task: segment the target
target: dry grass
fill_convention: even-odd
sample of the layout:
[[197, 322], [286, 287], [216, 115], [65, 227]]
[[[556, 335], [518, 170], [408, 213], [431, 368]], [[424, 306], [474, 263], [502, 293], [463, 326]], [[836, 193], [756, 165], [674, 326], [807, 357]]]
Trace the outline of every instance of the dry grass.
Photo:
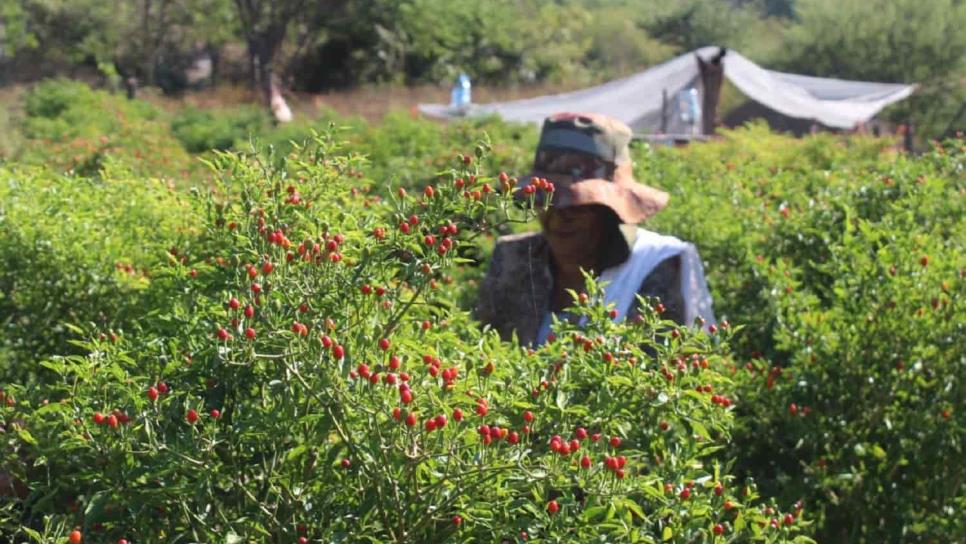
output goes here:
[[[286, 93], [289, 104], [296, 116], [314, 117], [324, 110], [332, 110], [343, 116], [361, 117], [371, 122], [378, 122], [387, 113], [394, 110], [415, 111], [417, 104], [430, 102], [449, 103], [449, 87], [425, 85], [412, 87], [384, 86], [373, 86], [318, 94], [306, 93]], [[219, 88], [187, 93], [178, 97], [167, 97], [152, 93], [141, 93], [144, 98], [170, 111], [186, 107], [206, 108], [227, 107], [260, 102], [260, 94], [246, 87], [224, 86]], [[540, 84], [531, 86], [509, 87], [473, 87], [473, 100], [477, 103], [519, 99], [574, 90], [575, 86], [556, 84]]]
[[[341, 115], [361, 117], [371, 122], [378, 122], [387, 113], [394, 110], [415, 111], [416, 104], [429, 102], [449, 103], [449, 83], [445, 85], [425, 85], [409, 87], [395, 86], [367, 86], [318, 94], [289, 92], [285, 94], [296, 117], [315, 117], [323, 110], [332, 110]], [[261, 94], [244, 85], [223, 85], [216, 88], [189, 92], [176, 96], [165, 96], [156, 88], [141, 88], [138, 97], [171, 112], [188, 107], [208, 109], [261, 103]], [[570, 91], [587, 86], [576, 83], [538, 83], [540, 84], [498, 87], [492, 86], [473, 86], [473, 102], [478, 103], [511, 100]], [[0, 108], [8, 110], [17, 103], [27, 85], [12, 85], [0, 88]]]
[[[365, 87], [347, 91], [340, 91], [322, 94], [299, 96], [298, 100], [308, 98], [316, 108], [330, 108], [341, 114], [363, 117], [371, 121], [377, 121], [390, 110], [407, 110], [414, 111], [418, 103], [449, 103], [450, 87], [425, 85], [414, 87]], [[575, 88], [562, 85], [542, 84], [522, 87], [473, 87], [473, 102], [484, 103], [525, 98], [569, 91]]]

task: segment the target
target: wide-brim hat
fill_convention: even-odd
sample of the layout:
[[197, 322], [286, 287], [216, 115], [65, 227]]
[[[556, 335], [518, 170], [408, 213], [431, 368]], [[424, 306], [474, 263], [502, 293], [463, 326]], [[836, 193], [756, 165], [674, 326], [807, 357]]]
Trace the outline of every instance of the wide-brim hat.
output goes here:
[[[526, 187], [532, 185], [535, 179], [545, 179], [553, 184], [551, 204], [554, 208], [596, 204], [606, 206], [615, 212], [622, 223], [635, 224], [642, 222], [654, 215], [667, 205], [669, 198], [668, 193], [638, 182], [634, 179], [629, 149], [632, 133], [629, 127], [620, 121], [600, 114], [570, 113], [554, 114], [545, 120], [537, 150], [537, 158], [543, 150], [573, 151], [593, 156], [611, 166], [612, 175], [605, 178], [577, 179], [570, 175], [540, 171], [535, 158], [535, 170], [519, 179], [517, 194], [522, 197], [529, 197]], [[549, 192], [538, 189], [532, 193], [538, 205], [542, 205]]]

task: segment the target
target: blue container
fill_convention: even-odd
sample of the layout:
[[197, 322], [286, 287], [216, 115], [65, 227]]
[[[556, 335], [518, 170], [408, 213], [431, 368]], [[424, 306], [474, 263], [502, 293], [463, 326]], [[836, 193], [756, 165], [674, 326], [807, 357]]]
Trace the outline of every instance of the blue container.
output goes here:
[[451, 108], [458, 109], [465, 109], [469, 107], [471, 103], [471, 85], [470, 78], [464, 73], [460, 73], [451, 91]]
[[684, 126], [684, 132], [690, 134], [698, 134], [701, 130], [701, 122], [702, 112], [698, 90], [693, 87], [680, 91], [679, 96], [679, 109], [681, 122]]

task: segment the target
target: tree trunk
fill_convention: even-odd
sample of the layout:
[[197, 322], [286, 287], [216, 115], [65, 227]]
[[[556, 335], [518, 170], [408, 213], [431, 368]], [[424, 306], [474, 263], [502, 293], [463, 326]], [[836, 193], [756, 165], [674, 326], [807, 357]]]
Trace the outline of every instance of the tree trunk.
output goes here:
[[206, 50], [212, 60], [212, 70], [210, 80], [210, 87], [215, 88], [219, 85], [221, 72], [221, 51], [219, 47], [214, 46], [209, 43], [206, 46]]
[[282, 123], [291, 122], [293, 115], [282, 94], [280, 81], [274, 69], [274, 58], [277, 45], [263, 42], [259, 46], [257, 52], [259, 84], [265, 101], [276, 121]]
[[903, 145], [907, 153], [911, 154], [915, 153], [913, 126], [912, 121], [907, 121], [905, 125], [906, 129], [903, 135]]
[[253, 39], [249, 39], [248, 42], [249, 72], [251, 80], [251, 85], [253, 89], [258, 89], [259, 85], [259, 66], [257, 54], [257, 47]]
[[153, 63], [154, 59], [153, 42], [150, 22], [151, 16], [152, 0], [144, 0], [142, 7], [141, 31], [140, 35], [141, 71], [140, 75], [148, 86], [154, 85], [154, 70]]
[[268, 84], [267, 88], [268, 104], [271, 111], [276, 120], [281, 123], [286, 123], [292, 121], [293, 115], [281, 92], [281, 86], [277, 75], [272, 71], [268, 76]]
[[722, 61], [727, 51], [722, 47], [712, 59], [705, 61], [699, 57], [697, 58], [703, 91], [702, 108], [702, 134], [707, 135], [714, 135], [717, 112], [724, 72]]
[[133, 100], [137, 98], [137, 95], [139, 86], [138, 79], [132, 75], [128, 77], [124, 78], [124, 84], [126, 95], [129, 100]]
[[141, 71], [139, 75], [145, 85], [152, 86], [156, 83], [156, 70], [159, 59], [159, 53], [162, 49], [166, 33], [169, 29], [167, 17], [170, 0], [162, 0], [157, 4], [152, 0], [144, 0], [142, 6], [142, 15], [140, 38]]
[[240, 20], [247, 39], [254, 88], [260, 89], [267, 105], [278, 122], [287, 122], [292, 120], [292, 113], [281, 92], [281, 83], [275, 71], [275, 59], [285, 38], [287, 27], [303, 10], [306, 0], [235, 0]]

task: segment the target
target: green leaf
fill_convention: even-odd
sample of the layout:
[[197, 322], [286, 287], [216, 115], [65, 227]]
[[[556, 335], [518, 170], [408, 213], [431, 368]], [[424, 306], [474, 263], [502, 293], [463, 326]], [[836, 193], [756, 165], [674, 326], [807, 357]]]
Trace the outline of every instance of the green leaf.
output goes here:
[[662, 531], [662, 541], [666, 541], [670, 540], [673, 536], [673, 531], [669, 526], [665, 526]]
[[707, 429], [703, 424], [696, 420], [689, 420], [691, 426], [694, 433], [700, 436], [706, 440], [710, 440], [711, 438], [709, 433]]
[[63, 323], [63, 326], [72, 332], [78, 335], [84, 335], [85, 331], [80, 327], [74, 324], [70, 323]]
[[610, 385], [619, 386], [631, 387], [634, 385], [631, 379], [625, 376], [617, 375], [611, 375], [613, 376], [608, 376], [607, 381]]
[[85, 510], [85, 518], [94, 521], [100, 520], [102, 516], [104, 507], [106, 503], [110, 498], [109, 492], [102, 491], [97, 493], [92, 497]]
[[555, 400], [556, 406], [562, 411], [566, 410], [568, 400], [567, 395], [563, 389], [559, 389], [556, 391]]
[[37, 445], [37, 441], [28, 430], [24, 429], [19, 429], [18, 434], [19, 438], [25, 442], [32, 445]]
[[594, 506], [584, 511], [584, 520], [590, 523], [597, 521], [603, 520], [605, 515], [607, 511], [607, 507], [603, 506]]
[[[642, 488], [645, 493], [650, 496], [659, 501], [664, 501], [665, 498], [662, 488], [648, 485]], [[658, 482], [655, 486], [661, 486]]]
[[35, 530], [28, 528], [30, 527], [23, 526], [19, 529], [27, 534], [32, 540], [38, 543], [43, 543], [43, 538], [41, 534]]
[[307, 451], [308, 447], [304, 444], [302, 444], [288, 451], [286, 455], [286, 461], [290, 462], [300, 457]]
[[626, 499], [624, 502], [624, 506], [634, 513], [638, 518], [642, 519], [646, 518], [643, 511], [639, 505], [635, 501], [631, 499]]
[[62, 374], [64, 370], [64, 365], [62, 361], [49, 359], [41, 362], [40, 365], [57, 373]]

